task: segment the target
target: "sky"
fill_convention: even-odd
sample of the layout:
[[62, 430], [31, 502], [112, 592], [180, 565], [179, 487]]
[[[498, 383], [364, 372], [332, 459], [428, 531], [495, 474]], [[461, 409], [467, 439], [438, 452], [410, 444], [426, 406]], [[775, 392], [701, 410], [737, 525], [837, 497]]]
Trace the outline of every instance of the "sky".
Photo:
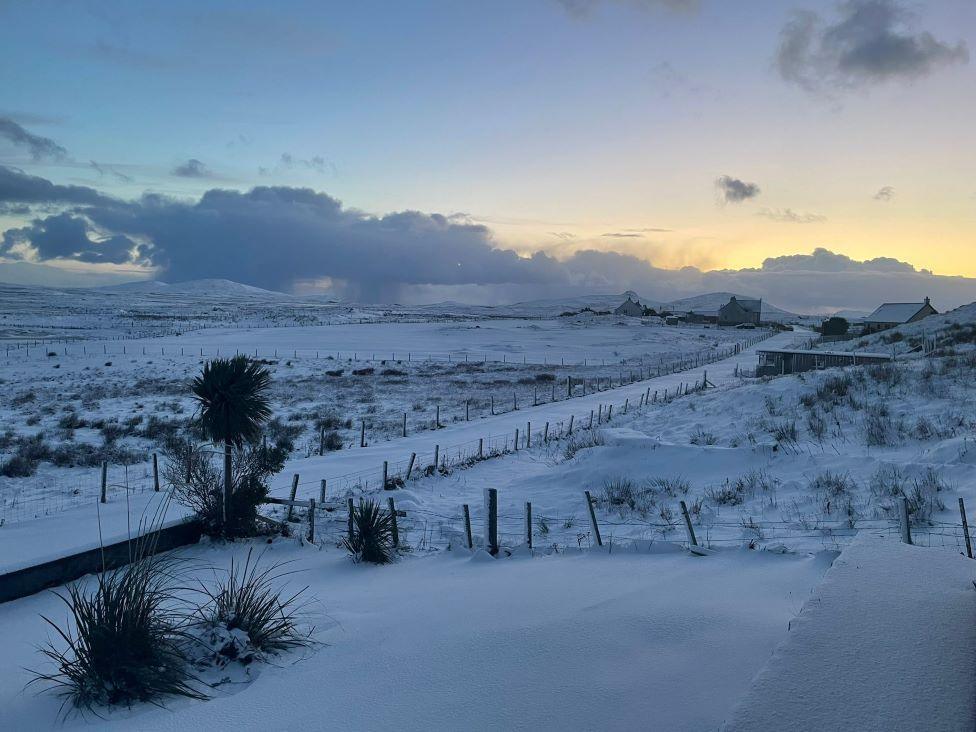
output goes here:
[[651, 299], [668, 300], [710, 288], [778, 298], [777, 305], [799, 309], [871, 308], [878, 301], [925, 297], [950, 307], [976, 299], [976, 146], [971, 144], [976, 108], [976, 4], [968, 0], [748, 0], [501, 0], [360, 2], [0, 2], [0, 280], [79, 286], [148, 277], [171, 281], [219, 276], [281, 291], [326, 291], [348, 299], [412, 302], [449, 299], [486, 303], [631, 288]]

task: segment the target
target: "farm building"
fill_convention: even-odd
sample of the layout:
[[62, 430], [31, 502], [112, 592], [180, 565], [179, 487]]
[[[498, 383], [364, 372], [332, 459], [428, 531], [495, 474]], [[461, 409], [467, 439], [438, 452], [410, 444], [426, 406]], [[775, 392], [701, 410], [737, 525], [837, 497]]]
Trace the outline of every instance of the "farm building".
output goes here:
[[639, 301], [634, 302], [629, 295], [626, 301], [619, 306], [614, 311], [614, 315], [622, 315], [634, 317], [643, 317], [643, 308]]
[[718, 312], [718, 325], [732, 325], [730, 326], [745, 324], [757, 325], [760, 323], [762, 300], [740, 299], [733, 295], [728, 303], [720, 308]]
[[884, 303], [865, 319], [863, 332], [866, 334], [893, 328], [900, 325], [919, 321], [931, 315], [938, 314], [937, 310], [930, 305], [930, 300], [927, 296], [922, 303]]
[[806, 371], [837, 367], [886, 363], [891, 361], [892, 357], [886, 354], [846, 351], [833, 351], [786, 349], [758, 349], [759, 363], [755, 376], [767, 376], [797, 373]]

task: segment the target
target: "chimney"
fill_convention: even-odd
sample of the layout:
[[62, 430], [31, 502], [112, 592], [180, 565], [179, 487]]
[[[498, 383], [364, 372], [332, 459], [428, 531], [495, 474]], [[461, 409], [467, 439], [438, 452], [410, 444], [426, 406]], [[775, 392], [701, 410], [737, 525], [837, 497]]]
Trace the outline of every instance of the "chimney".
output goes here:
[[930, 299], [927, 295], [924, 299], [924, 304], [927, 306], [931, 305], [930, 304]]

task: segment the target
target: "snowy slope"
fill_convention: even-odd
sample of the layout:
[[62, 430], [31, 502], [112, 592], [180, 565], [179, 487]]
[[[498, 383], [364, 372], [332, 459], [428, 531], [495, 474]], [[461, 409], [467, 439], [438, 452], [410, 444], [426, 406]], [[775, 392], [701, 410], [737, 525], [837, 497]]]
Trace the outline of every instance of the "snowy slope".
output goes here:
[[791, 633], [757, 677], [725, 728], [726, 732], [820, 732], [824, 730], [883, 730], [893, 732], [972, 730], [976, 724], [976, 677], [973, 673], [973, 660], [976, 656], [976, 596], [972, 584], [976, 569], [971, 559], [943, 551], [909, 546], [896, 540], [862, 535], [834, 563], [820, 587], [791, 626]]

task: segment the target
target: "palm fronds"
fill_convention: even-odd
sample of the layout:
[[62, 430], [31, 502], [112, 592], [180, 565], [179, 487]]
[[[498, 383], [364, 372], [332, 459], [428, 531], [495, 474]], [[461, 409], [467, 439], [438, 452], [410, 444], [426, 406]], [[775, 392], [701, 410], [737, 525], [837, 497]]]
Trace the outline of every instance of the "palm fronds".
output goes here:
[[362, 561], [377, 564], [391, 563], [395, 557], [395, 548], [393, 542], [393, 518], [390, 513], [381, 509], [378, 503], [370, 500], [362, 500], [353, 512], [353, 536], [344, 540], [344, 545], [356, 561]]
[[267, 368], [243, 355], [227, 359], [215, 359], [206, 363], [200, 376], [193, 379], [191, 389], [199, 407], [199, 420], [204, 430], [214, 441], [240, 446], [246, 441], [258, 439], [262, 425], [271, 415], [271, 408], [266, 394], [271, 382], [271, 375]]

